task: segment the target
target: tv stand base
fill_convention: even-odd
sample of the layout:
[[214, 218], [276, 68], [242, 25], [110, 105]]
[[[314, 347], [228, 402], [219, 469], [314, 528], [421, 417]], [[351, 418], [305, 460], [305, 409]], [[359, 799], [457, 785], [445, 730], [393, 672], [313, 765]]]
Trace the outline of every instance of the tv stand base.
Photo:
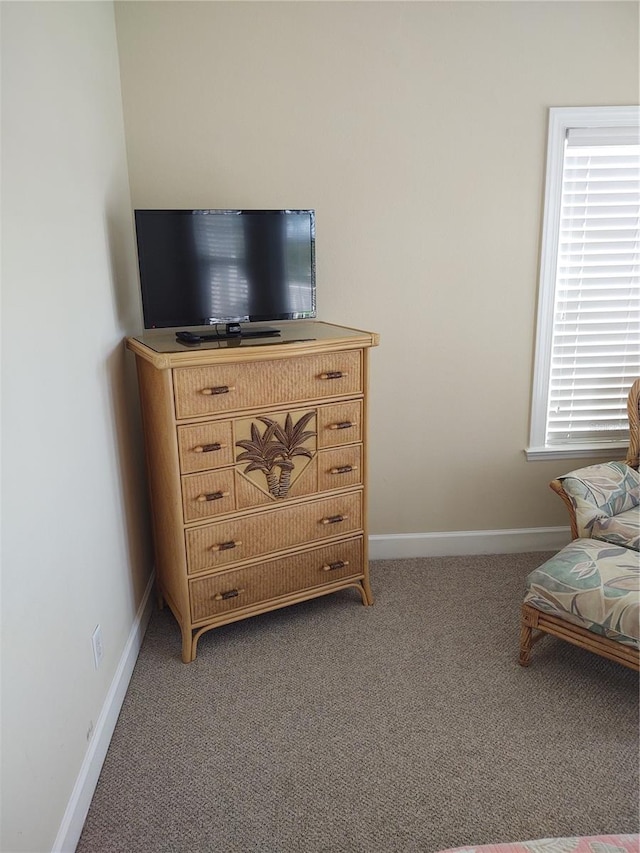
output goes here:
[[191, 344], [197, 344], [210, 341], [227, 340], [238, 340], [249, 338], [279, 337], [281, 334], [280, 330], [274, 328], [264, 327], [247, 330], [241, 328], [240, 324], [232, 323], [227, 323], [224, 332], [219, 331], [195, 333], [187, 331], [181, 331], [176, 333], [176, 339], [182, 343]]

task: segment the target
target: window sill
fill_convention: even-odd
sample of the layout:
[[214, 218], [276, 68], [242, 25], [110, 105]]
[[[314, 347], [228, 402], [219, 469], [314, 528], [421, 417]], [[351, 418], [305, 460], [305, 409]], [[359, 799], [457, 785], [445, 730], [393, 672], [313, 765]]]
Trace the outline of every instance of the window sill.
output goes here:
[[623, 460], [626, 456], [628, 445], [620, 442], [613, 442], [605, 445], [601, 444], [583, 445], [578, 446], [572, 445], [560, 445], [553, 447], [527, 447], [524, 452], [528, 461], [544, 461], [562, 459], [602, 458], [607, 461], [616, 461]]

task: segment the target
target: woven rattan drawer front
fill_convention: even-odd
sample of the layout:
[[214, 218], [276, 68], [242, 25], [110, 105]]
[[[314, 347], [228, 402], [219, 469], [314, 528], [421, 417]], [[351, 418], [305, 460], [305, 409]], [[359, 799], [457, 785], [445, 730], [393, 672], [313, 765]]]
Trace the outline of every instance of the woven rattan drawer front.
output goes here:
[[357, 444], [318, 452], [318, 491], [326, 491], [358, 485], [362, 482], [362, 445]]
[[356, 400], [339, 404], [322, 406], [318, 410], [318, 446], [323, 447], [331, 447], [362, 441], [362, 401]]
[[269, 510], [241, 518], [218, 522], [186, 531], [187, 563], [189, 572], [194, 573], [263, 555], [330, 537], [346, 535], [362, 530], [362, 491], [356, 491], [324, 499]]
[[174, 380], [176, 415], [177, 419], [276, 405], [284, 403], [358, 394], [363, 392], [362, 367], [362, 354], [360, 349], [260, 362], [250, 362], [174, 369]]
[[189, 582], [192, 620], [197, 622], [238, 609], [347, 578], [361, 575], [363, 570], [363, 539], [358, 538], [236, 570], [212, 575]]
[[188, 475], [182, 478], [183, 509], [185, 522], [191, 522], [235, 511], [235, 494], [234, 473], [233, 469], [224, 469], [201, 474]]
[[232, 433], [231, 424], [228, 420], [189, 426], [180, 426], [177, 429], [180, 465], [181, 472], [186, 474], [226, 466], [233, 463]]

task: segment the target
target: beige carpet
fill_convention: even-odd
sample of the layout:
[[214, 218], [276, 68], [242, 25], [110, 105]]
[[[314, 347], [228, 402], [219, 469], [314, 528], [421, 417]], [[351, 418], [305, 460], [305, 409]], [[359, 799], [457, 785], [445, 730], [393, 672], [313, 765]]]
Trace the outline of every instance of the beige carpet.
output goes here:
[[201, 851], [283, 853], [427, 853], [451, 846], [554, 836], [638, 832], [638, 678], [633, 672], [549, 637], [535, 647], [530, 669], [517, 666], [519, 608], [525, 575], [549, 555], [528, 554], [377, 562], [371, 565], [375, 605], [365, 609], [351, 590], [218, 629], [203, 636], [195, 663], [181, 664], [179, 629], [167, 610], [153, 615], [78, 848], [78, 853], [184, 853]]

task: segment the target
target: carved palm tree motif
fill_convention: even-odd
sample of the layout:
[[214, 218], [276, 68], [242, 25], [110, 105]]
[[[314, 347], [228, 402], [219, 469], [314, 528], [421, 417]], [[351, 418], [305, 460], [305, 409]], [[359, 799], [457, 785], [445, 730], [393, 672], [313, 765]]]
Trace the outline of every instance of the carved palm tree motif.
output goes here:
[[312, 459], [313, 451], [303, 445], [317, 433], [304, 429], [315, 414], [314, 410], [303, 414], [295, 424], [289, 412], [286, 416], [284, 427], [271, 418], [265, 417], [257, 418], [266, 426], [262, 434], [255, 423], [251, 423], [251, 440], [236, 441], [236, 445], [243, 448], [243, 452], [237, 455], [237, 462], [250, 462], [245, 469], [245, 473], [259, 470], [265, 473], [269, 493], [275, 498], [280, 499], [286, 496], [291, 485], [291, 475], [295, 465], [292, 459], [298, 455]]

